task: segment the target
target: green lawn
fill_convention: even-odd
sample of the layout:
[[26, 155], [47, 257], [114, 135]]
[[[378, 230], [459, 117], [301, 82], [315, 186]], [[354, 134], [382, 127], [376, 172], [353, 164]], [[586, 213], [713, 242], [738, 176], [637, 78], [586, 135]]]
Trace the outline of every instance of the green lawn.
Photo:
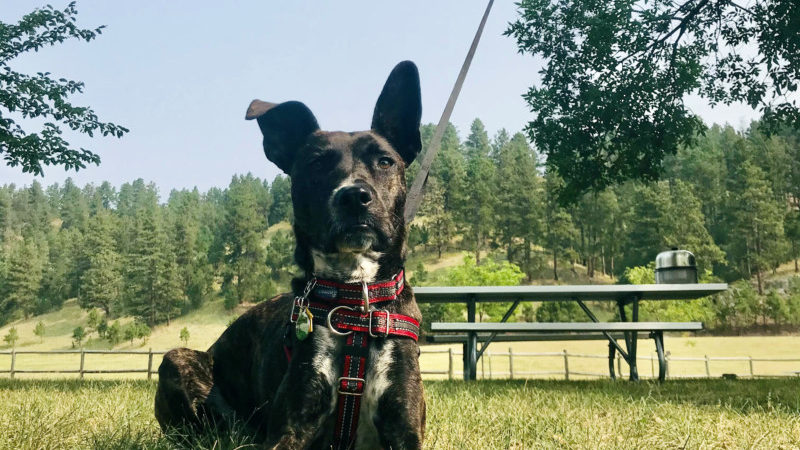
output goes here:
[[[663, 384], [598, 381], [481, 381], [472, 383], [437, 381], [425, 382], [428, 411], [426, 448], [632, 448], [800, 448], [800, 381], [796, 379], [771, 379], [767, 380], [697, 380], [671, 381]], [[37, 448], [116, 448], [121, 449], [176, 448], [176, 443], [161, 435], [152, 414], [155, 383], [143, 381], [0, 380], [0, 448], [18, 449]], [[248, 442], [241, 437], [199, 436], [190, 445], [194, 448], [235, 448]]]

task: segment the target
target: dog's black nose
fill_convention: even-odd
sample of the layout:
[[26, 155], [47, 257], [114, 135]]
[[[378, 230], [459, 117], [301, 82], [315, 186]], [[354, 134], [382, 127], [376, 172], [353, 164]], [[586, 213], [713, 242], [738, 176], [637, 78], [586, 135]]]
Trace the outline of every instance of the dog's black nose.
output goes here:
[[355, 185], [342, 188], [337, 192], [334, 200], [337, 205], [344, 208], [354, 209], [366, 207], [372, 202], [372, 196], [368, 190], [360, 186]]

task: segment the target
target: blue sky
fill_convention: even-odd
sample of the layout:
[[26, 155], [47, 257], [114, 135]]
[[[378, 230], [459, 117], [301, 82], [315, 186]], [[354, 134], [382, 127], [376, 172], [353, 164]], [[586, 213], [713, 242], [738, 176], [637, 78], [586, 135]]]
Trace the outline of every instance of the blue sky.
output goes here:
[[[115, 185], [141, 177], [157, 184], [163, 196], [174, 188], [226, 186], [234, 174], [250, 172], [270, 180], [280, 171], [263, 157], [257, 125], [242, 119], [251, 98], [273, 101], [301, 100], [313, 110], [324, 130], [360, 130], [368, 128], [374, 103], [392, 66], [408, 58], [419, 65], [423, 95], [423, 121], [437, 123], [485, 6], [485, 1], [448, 0], [277, 2], [255, 1], [148, 1], [122, 2], [79, 0], [78, 24], [83, 27], [108, 26], [102, 35], [91, 43], [72, 41], [12, 60], [12, 69], [28, 73], [42, 71], [85, 82], [85, 94], [74, 98], [74, 104], [91, 105], [101, 118], [132, 129], [123, 139], [90, 139], [69, 134], [68, 142], [97, 151], [103, 162], [76, 173], [50, 166], [39, 179], [45, 186], [71, 177], [80, 185], [108, 180]], [[498, 128], [519, 131], [532, 116], [520, 95], [536, 80], [541, 61], [518, 53], [512, 40], [501, 35], [507, 23], [516, 17], [513, 1], [497, 0], [451, 120], [464, 136], [475, 116], [481, 118], [492, 135]], [[688, 105], [707, 121], [741, 126], [757, 115], [744, 105], [712, 109], [693, 97]], [[10, 23], [45, 2], [4, 0], [0, 20]], [[0, 164], [0, 183], [30, 184], [35, 177]], [[64, 8], [68, 1], [51, 1], [56, 8]]]

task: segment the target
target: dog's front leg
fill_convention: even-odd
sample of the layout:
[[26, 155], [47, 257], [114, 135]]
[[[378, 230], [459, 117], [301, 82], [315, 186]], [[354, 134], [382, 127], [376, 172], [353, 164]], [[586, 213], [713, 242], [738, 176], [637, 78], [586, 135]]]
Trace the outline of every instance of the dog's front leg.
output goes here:
[[288, 370], [277, 392], [270, 414], [266, 443], [268, 448], [281, 449], [300, 449], [307, 448], [314, 443], [322, 426], [335, 409], [336, 399], [334, 388], [336, 364], [334, 364], [337, 345], [336, 339], [321, 327], [312, 333], [312, 339], [298, 344]]
[[408, 340], [398, 340], [397, 351], [401, 354], [393, 365], [391, 372], [391, 384], [383, 393], [379, 401], [378, 412], [375, 422], [382, 446], [387, 449], [399, 450], [406, 449], [421, 449], [424, 436], [426, 412], [422, 381], [419, 369], [417, 347], [415, 342]]

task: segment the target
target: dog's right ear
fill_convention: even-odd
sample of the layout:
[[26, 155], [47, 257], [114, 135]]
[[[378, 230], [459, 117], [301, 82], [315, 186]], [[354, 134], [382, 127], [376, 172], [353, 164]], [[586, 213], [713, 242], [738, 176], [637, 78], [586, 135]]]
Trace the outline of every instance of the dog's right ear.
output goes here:
[[256, 119], [263, 135], [263, 146], [266, 157], [284, 172], [289, 175], [293, 165], [296, 152], [305, 142], [308, 136], [319, 129], [317, 120], [307, 106], [300, 102], [292, 101], [277, 104], [265, 102], [258, 100], [253, 100], [249, 106], [245, 118], [249, 120]]

